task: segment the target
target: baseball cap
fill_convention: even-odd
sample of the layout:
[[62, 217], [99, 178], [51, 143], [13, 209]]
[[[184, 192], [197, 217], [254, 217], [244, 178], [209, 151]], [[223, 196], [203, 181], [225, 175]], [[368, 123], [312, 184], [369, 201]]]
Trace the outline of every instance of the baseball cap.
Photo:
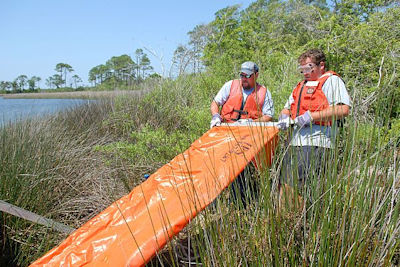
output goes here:
[[250, 75], [256, 72], [258, 72], [259, 68], [258, 67], [254, 62], [248, 61], [246, 62], [244, 62], [241, 66], [241, 73], [247, 73], [245, 74]]

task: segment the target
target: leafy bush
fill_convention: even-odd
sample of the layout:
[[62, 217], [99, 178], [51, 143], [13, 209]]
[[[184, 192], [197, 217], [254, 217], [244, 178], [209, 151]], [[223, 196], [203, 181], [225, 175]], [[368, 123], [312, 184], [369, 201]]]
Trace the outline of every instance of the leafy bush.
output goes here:
[[178, 131], [169, 134], [162, 128], [153, 129], [149, 126], [146, 126], [137, 131], [131, 133], [129, 141], [121, 141], [101, 146], [97, 146], [95, 150], [114, 153], [116, 157], [120, 157], [134, 164], [149, 164], [155, 162], [167, 162], [187, 148], [191, 142], [187, 135]]

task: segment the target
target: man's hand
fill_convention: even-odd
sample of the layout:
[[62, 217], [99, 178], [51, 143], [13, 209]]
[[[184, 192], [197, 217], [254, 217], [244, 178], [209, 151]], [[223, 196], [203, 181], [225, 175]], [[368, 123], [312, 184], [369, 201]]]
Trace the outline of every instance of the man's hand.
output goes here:
[[212, 119], [210, 123], [210, 129], [214, 127], [215, 126], [220, 126], [220, 125], [222, 121], [222, 119], [220, 115], [218, 114], [214, 114], [212, 117]]
[[281, 113], [278, 119], [277, 127], [281, 130], [285, 130], [289, 127], [290, 121], [289, 115]]
[[303, 114], [303, 115], [296, 117], [294, 121], [297, 126], [301, 128], [304, 127], [310, 126], [313, 120], [311, 116], [311, 112], [309, 111], [308, 111]]

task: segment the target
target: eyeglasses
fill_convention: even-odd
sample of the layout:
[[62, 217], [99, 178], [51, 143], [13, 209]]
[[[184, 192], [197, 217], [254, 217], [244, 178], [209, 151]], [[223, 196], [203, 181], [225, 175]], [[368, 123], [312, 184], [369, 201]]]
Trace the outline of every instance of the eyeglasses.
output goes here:
[[317, 65], [313, 63], [309, 63], [304, 65], [298, 66], [298, 69], [301, 74], [305, 73], [309, 73], [313, 71], [312, 70], [316, 65], [317, 67]]
[[248, 75], [250, 74], [244, 74], [240, 73], [240, 78], [248, 78], [246, 79], [251, 78], [251, 76], [255, 73]]

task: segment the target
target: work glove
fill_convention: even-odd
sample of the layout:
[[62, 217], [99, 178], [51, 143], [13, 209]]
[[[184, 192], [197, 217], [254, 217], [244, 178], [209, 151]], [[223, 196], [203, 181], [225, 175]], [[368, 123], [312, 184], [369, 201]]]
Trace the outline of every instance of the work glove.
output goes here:
[[301, 128], [304, 127], [310, 126], [313, 120], [311, 116], [311, 112], [309, 111], [308, 111], [303, 114], [303, 115], [296, 117], [294, 121], [297, 126]]
[[279, 118], [278, 119], [277, 127], [281, 130], [285, 130], [289, 127], [290, 121], [289, 115], [285, 114], [280, 114]]
[[222, 121], [222, 119], [220, 115], [218, 114], [214, 114], [212, 117], [212, 119], [210, 123], [210, 129], [214, 127], [215, 126], [220, 126], [220, 125]]

